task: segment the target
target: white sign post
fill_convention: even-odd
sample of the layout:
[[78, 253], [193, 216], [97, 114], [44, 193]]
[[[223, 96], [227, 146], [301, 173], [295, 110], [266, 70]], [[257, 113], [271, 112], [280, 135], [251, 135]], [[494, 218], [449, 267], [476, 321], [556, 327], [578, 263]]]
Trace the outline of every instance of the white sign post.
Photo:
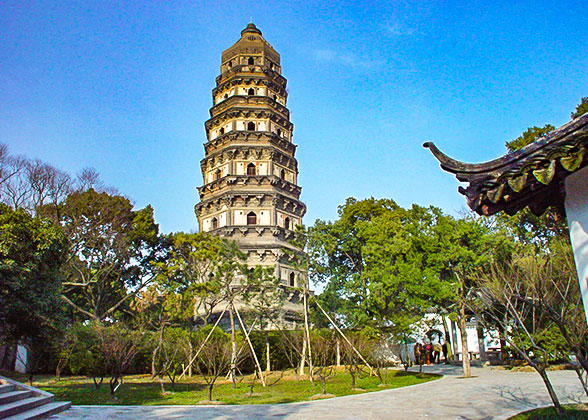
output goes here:
[[565, 180], [565, 191], [566, 193], [565, 206], [571, 240], [584, 307], [587, 320], [588, 320], [588, 166], [568, 176]]

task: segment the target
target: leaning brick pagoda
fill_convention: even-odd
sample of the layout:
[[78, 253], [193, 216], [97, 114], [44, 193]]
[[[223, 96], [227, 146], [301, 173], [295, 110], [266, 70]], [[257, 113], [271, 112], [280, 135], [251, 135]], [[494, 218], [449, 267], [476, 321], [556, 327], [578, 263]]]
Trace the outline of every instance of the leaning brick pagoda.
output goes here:
[[[276, 276], [287, 291], [303, 286], [307, 278], [305, 274], [296, 270], [291, 257], [299, 251], [288, 242], [293, 238], [295, 227], [301, 223], [306, 210], [305, 205], [299, 200], [301, 189], [297, 184], [298, 171], [295, 156], [296, 147], [292, 142], [293, 125], [290, 121], [287, 100], [286, 80], [281, 74], [280, 56], [264, 38], [260, 30], [251, 22], [241, 33], [241, 38], [222, 54], [220, 74], [216, 79], [216, 86], [212, 92], [213, 105], [209, 112], [211, 117], [205, 124], [206, 135], [205, 156], [201, 163], [204, 185], [198, 188], [201, 201], [194, 207], [200, 230], [234, 240], [248, 257], [248, 266], [274, 267]], [[288, 308], [291, 316], [301, 308], [296, 293], [292, 293]]]

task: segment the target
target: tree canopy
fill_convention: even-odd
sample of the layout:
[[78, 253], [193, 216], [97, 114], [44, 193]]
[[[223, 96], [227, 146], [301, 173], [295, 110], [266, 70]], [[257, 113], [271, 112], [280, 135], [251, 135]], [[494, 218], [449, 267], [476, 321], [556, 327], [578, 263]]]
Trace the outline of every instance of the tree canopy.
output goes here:
[[60, 228], [54, 226], [48, 221], [33, 217], [22, 209], [14, 210], [0, 203], [0, 326], [0, 335], [5, 339], [14, 341], [37, 338], [44, 333], [53, 334], [60, 329], [61, 311], [60, 295], [61, 291], [61, 265], [67, 256], [66, 239]]

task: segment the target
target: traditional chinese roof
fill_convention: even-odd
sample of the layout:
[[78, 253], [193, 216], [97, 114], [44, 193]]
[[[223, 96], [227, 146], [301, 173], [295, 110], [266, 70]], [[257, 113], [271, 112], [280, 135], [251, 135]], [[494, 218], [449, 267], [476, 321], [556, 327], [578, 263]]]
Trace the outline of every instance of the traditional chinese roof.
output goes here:
[[440, 163], [441, 169], [454, 174], [459, 181], [469, 183], [466, 188], [459, 186], [458, 191], [466, 196], [469, 207], [480, 215], [492, 215], [502, 211], [511, 215], [528, 206], [535, 215], [541, 215], [549, 206], [562, 206], [565, 198], [564, 179], [570, 174], [588, 165], [588, 157], [586, 151], [588, 147], [588, 113], [550, 132], [523, 148], [486, 163], [472, 164], [457, 161], [444, 154], [431, 142], [424, 143], [424, 147], [429, 148]]

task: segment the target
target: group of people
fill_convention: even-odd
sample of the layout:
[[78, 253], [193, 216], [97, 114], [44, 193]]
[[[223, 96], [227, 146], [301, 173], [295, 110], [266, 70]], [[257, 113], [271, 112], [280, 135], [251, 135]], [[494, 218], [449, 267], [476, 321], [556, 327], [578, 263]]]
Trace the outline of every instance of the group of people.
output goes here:
[[449, 358], [450, 346], [448, 341], [443, 342], [443, 344], [439, 343], [432, 343], [428, 341], [423, 344], [419, 342], [416, 343], [414, 347], [415, 364], [424, 365], [439, 363], [441, 363], [441, 355], [443, 353], [444, 363], [449, 363]]

